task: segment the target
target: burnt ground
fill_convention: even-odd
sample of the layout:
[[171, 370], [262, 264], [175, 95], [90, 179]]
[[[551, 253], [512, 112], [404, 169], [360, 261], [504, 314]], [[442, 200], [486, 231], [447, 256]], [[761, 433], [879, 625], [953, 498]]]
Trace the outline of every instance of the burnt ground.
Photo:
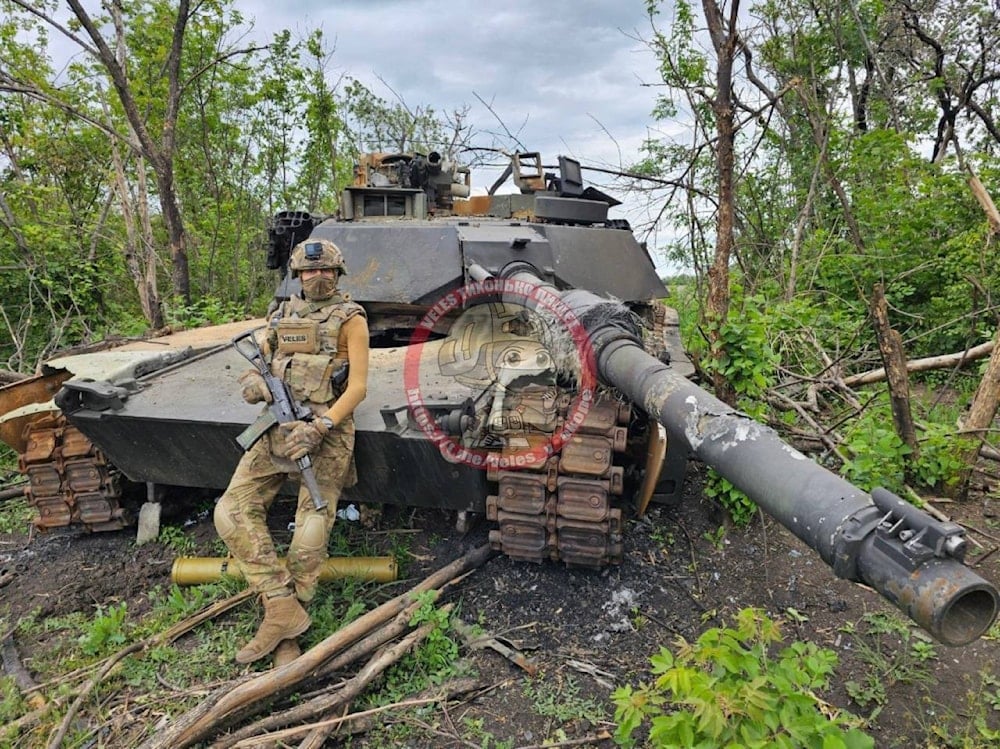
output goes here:
[[[880, 634], [881, 614], [897, 614], [871, 590], [837, 579], [814, 553], [770, 519], [759, 520], [746, 530], [726, 528], [723, 514], [701, 495], [696, 475], [679, 507], [654, 507], [646, 519], [627, 521], [625, 563], [602, 571], [519, 563], [498, 556], [464, 580], [450, 598], [458, 603], [462, 618], [519, 646], [540, 668], [534, 680], [491, 650], [462, 652], [485, 691], [428, 718], [388, 717], [411, 724], [404, 746], [540, 746], [547, 741], [577, 741], [614, 729], [610, 687], [649, 678], [649, 657], [681, 636], [690, 640], [709, 627], [730, 623], [737, 610], [755, 605], [781, 621], [785, 640], [805, 639], [834, 650], [840, 660], [831, 687], [820, 695], [832, 705], [871, 719], [866, 729], [880, 747], [992, 746], [991, 740], [975, 732], [977, 719], [989, 730], [1000, 730], [1000, 641], [989, 637], [959, 649], [937, 645], [921, 666], [904, 657], [923, 641], [913, 628], [892, 628]], [[37, 608], [42, 619], [126, 600], [130, 617], [142, 615], [150, 588], [168, 585], [173, 552], [158, 541], [136, 548], [131, 531], [88, 535], [76, 533], [0, 534], [0, 567], [13, 574], [0, 579], [0, 611], [10, 625]], [[374, 533], [354, 523], [349, 534], [371, 547], [394, 544], [393, 531], [405, 530], [408, 581], [412, 581], [487, 540], [485, 523], [460, 534], [447, 512], [387, 508]], [[967, 503], [944, 505], [957, 519], [978, 529], [969, 562], [987, 579], [1000, 583], [999, 529], [986, 498]], [[216, 554], [210, 517], [203, 517], [183, 528], [202, 554]], [[44, 631], [17, 638], [17, 647], [29, 672], [34, 655], [48, 647]], [[385, 729], [351, 739], [329, 739], [326, 746], [385, 746]], [[860, 704], [849, 695], [848, 683], [881, 685], [886, 697]], [[566, 745], [611, 747], [608, 739]], [[274, 528], [286, 522], [277, 511]]]

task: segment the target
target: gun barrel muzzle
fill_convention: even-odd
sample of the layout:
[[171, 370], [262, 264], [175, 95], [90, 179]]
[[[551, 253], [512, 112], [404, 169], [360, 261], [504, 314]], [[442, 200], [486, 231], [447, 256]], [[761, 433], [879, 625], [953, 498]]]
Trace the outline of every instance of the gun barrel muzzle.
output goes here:
[[873, 543], [866, 543], [857, 560], [858, 577], [877, 591], [942, 643], [953, 646], [965, 645], [982, 636], [989, 628], [996, 616], [998, 608], [996, 589], [973, 571], [958, 561], [947, 557], [928, 560], [915, 569], [899, 563], [889, 548]]

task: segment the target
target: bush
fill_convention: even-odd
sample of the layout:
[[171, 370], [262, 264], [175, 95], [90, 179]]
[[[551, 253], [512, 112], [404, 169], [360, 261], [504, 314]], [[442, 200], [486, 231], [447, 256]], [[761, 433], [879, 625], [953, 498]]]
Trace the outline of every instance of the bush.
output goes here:
[[[676, 656], [664, 647], [651, 660], [656, 681], [633, 688], [628, 685], [617, 689], [613, 695], [618, 726], [614, 739], [625, 748], [635, 746], [634, 732], [649, 721], [649, 747], [814, 747], [818, 749], [867, 749], [874, 746], [873, 740], [857, 728], [858, 719], [848, 713], [835, 711], [817, 697], [813, 690], [826, 688], [837, 661], [836, 653], [811, 643], [795, 642], [771, 657], [770, 646], [782, 642], [778, 626], [758, 609], [744, 609], [736, 614], [736, 628], [714, 628], [703, 633], [693, 645], [680, 638], [676, 645]], [[678, 709], [667, 712], [666, 705], [677, 705]]]

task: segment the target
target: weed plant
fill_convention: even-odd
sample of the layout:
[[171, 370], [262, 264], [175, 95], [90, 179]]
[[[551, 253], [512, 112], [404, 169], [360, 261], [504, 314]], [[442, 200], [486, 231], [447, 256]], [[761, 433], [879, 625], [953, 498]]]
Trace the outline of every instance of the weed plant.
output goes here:
[[927, 746], [936, 749], [993, 749], [1000, 745], [1000, 731], [997, 727], [1000, 723], [1000, 681], [989, 671], [983, 670], [971, 681], [971, 687], [966, 691], [964, 708], [956, 710], [937, 702], [929, 695], [923, 699], [924, 713], [915, 717], [928, 737]]
[[897, 617], [883, 613], [870, 613], [863, 616], [858, 623], [845, 625], [841, 630], [853, 636], [855, 654], [866, 667], [865, 675], [860, 681], [850, 680], [843, 684], [849, 696], [862, 708], [874, 707], [867, 721], [874, 720], [888, 701], [888, 690], [895, 684], [925, 683], [931, 676], [928, 664], [937, 657], [936, 648], [928, 637]]
[[543, 674], [538, 677], [526, 680], [523, 690], [524, 695], [531, 701], [535, 713], [551, 720], [548, 727], [549, 741], [556, 743], [568, 739], [563, 726], [575, 721], [597, 722], [606, 719], [606, 707], [596, 700], [582, 696], [578, 682], [570, 676], [560, 677], [554, 680], [545, 679]]

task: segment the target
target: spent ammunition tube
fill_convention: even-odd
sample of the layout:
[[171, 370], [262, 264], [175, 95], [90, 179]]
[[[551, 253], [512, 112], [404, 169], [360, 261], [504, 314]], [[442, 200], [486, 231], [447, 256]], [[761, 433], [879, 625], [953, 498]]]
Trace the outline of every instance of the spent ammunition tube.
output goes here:
[[[783, 442], [774, 430], [737, 411], [683, 377], [642, 349], [639, 334], [625, 306], [584, 290], [561, 291], [560, 296], [588, 333], [599, 375], [666, 428], [674, 449], [681, 445], [727, 479], [816, 552], [841, 577], [870, 585], [945, 645], [963, 645], [975, 640], [989, 628], [997, 612], [999, 595], [995, 587], [965, 566], [954, 551], [964, 546], [954, 528], [945, 528], [921, 511], [910, 506], [897, 509], [885, 498], [876, 506], [872, 497]], [[555, 287], [540, 280], [527, 263], [513, 263], [499, 272], [500, 277], [533, 282], [554, 293]]]
[[[394, 557], [333, 557], [327, 559], [321, 568], [319, 579], [324, 582], [348, 577], [379, 582], [389, 582], [397, 580], [398, 570]], [[243, 580], [242, 572], [234, 559], [218, 557], [178, 557], [173, 564], [171, 574], [171, 581], [179, 586], [203, 584], [217, 581], [224, 575]]]

